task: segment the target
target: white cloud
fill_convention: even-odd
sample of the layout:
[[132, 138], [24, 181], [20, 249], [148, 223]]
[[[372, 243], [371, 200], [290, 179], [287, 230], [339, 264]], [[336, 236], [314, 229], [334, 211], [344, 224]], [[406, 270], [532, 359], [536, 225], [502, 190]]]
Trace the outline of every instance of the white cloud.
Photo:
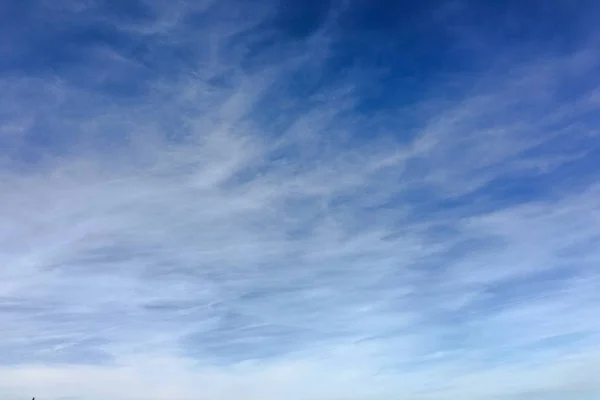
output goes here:
[[[328, 57], [328, 41], [319, 36], [281, 60], [268, 54], [264, 70], [244, 70], [235, 42], [246, 27], [233, 21], [186, 32], [179, 9], [173, 7], [166, 17], [141, 26], [120, 26], [137, 40], [166, 34], [173, 47], [188, 42], [190, 34], [211, 33], [210, 45], [198, 43], [198, 55], [208, 47], [212, 55], [198, 74], [148, 76], [142, 95], [125, 99], [97, 89], [106, 79], [144, 69], [118, 51], [103, 65], [107, 72], [88, 86], [53, 78], [13, 78], [0, 80], [4, 95], [0, 109], [13, 116], [1, 128], [7, 144], [0, 171], [0, 394], [9, 399], [35, 394], [41, 398], [194, 399], [271, 398], [335, 399], [392, 397], [411, 399], [507, 399], [561, 392], [582, 397], [600, 392], [592, 373], [598, 363], [598, 249], [600, 206], [596, 173], [581, 168], [574, 183], [559, 174], [572, 163], [583, 163], [597, 148], [587, 116], [594, 103], [594, 86], [565, 103], [556, 87], [566, 85], [598, 61], [587, 51], [553, 60], [541, 71], [529, 64], [513, 73], [482, 77], [463, 101], [448, 105], [434, 97], [413, 140], [399, 140], [394, 123], [384, 126], [385, 136], [366, 141], [367, 129], [378, 122], [354, 109], [362, 81], [333, 85], [312, 99], [299, 99], [283, 87], [300, 69], [314, 69]], [[527, 187], [503, 188], [520, 181], [534, 185], [556, 176], [556, 187], [526, 195]]]

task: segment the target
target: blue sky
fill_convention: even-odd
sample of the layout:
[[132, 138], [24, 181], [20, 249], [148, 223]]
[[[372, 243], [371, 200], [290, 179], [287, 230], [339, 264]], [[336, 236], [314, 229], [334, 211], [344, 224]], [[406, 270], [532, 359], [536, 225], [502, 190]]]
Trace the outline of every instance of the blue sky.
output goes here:
[[169, 399], [435, 400], [460, 398], [468, 400], [595, 399], [600, 395], [600, 159], [600, 38], [595, 25], [600, 17], [600, 4], [594, 1], [304, 1], [167, 0], [5, 1], [0, 2], [0, 396], [4, 399]]

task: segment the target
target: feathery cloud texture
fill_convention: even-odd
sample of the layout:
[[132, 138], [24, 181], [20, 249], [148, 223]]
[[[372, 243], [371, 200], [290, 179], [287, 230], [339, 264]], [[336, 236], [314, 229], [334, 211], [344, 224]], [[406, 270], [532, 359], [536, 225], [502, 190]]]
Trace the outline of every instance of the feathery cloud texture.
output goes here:
[[599, 55], [590, 19], [599, 10], [590, 2], [489, 6], [471, 2], [396, 4], [205, 1], [52, 2], [37, 0], [3, 7], [0, 119], [0, 393], [7, 400], [35, 395], [47, 399], [381, 399], [591, 399], [600, 394], [600, 292]]

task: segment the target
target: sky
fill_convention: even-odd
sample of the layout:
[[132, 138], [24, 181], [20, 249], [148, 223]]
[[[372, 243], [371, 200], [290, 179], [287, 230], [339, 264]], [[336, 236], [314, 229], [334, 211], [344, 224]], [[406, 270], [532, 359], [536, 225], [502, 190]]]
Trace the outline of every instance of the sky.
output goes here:
[[590, 400], [600, 398], [600, 71], [600, 4], [594, 0], [414, 1], [318, 0], [0, 0], [0, 397], [5, 400], [36, 398], [43, 400], [448, 400]]

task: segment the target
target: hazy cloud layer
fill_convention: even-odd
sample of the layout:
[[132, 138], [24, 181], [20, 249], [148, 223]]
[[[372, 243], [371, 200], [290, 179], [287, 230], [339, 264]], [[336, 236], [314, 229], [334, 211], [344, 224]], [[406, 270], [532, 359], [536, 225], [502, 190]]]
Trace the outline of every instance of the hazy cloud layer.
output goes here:
[[[590, 399], [600, 394], [600, 280], [599, 85], [597, 39], [585, 27], [590, 15], [599, 15], [592, 3], [568, 6], [556, 1], [546, 16], [530, 15], [518, 7], [492, 22], [500, 29], [522, 29], [531, 36], [514, 45], [475, 22], [491, 10], [461, 2], [430, 7], [388, 5], [379, 11], [354, 2], [319, 5], [286, 3], [126, 1], [50, 2], [40, 0], [7, 9], [15, 21], [5, 23], [0, 82], [0, 394], [9, 400], [35, 395], [43, 399], [273, 399], [281, 397], [303, 399]], [[520, 26], [542, 26], [563, 17], [580, 30], [560, 31], [565, 43]], [[395, 52], [406, 49], [406, 62]]]

